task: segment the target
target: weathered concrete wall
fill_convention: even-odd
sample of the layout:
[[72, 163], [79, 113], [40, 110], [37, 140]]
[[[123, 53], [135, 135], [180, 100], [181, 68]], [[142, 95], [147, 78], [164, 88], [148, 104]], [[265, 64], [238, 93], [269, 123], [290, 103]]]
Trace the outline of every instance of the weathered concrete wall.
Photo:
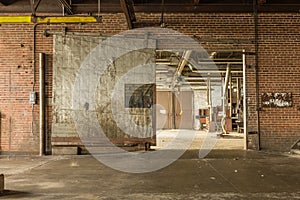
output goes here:
[[[125, 93], [126, 95], [125, 86], [127, 84], [140, 85], [152, 83], [155, 83], [155, 65], [150, 65], [155, 62], [155, 54], [154, 50], [145, 50], [134, 51], [119, 58], [110, 66], [109, 66], [105, 76], [101, 76], [98, 86], [96, 97], [96, 107], [98, 119], [101, 126], [108, 137], [113, 139], [117, 139], [116, 142], [122, 142], [123, 139], [133, 137], [141, 138], [152, 137], [154, 132], [153, 127], [153, 120], [154, 110], [151, 108], [125, 108]], [[154, 93], [152, 93], [152, 98], [155, 98]], [[126, 91], [130, 93], [134, 91]], [[134, 94], [130, 95], [134, 97]]]

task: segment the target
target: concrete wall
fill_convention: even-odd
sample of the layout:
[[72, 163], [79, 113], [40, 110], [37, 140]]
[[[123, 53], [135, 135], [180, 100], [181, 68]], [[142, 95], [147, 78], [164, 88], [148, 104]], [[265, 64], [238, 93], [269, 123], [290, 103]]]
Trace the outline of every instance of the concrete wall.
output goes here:
[[[269, 14], [259, 14], [259, 64], [258, 68], [259, 76], [259, 97], [266, 92], [292, 92], [293, 106], [288, 108], [262, 108], [260, 114], [262, 149], [286, 151], [300, 136], [300, 114], [298, 109], [300, 100], [299, 88], [300, 84], [300, 50], [300, 45], [298, 36], [300, 31], [300, 14], [271, 13]], [[0, 146], [2, 152], [13, 151], [19, 151], [30, 153], [38, 151], [39, 136], [38, 129], [39, 122], [38, 117], [38, 104], [32, 107], [28, 102], [28, 95], [31, 90], [38, 91], [38, 76], [33, 74], [39, 71], [34, 69], [33, 56], [33, 25], [0, 25], [0, 47], [2, 51], [0, 57], [0, 86], [1, 90], [0, 97], [1, 127]], [[250, 52], [254, 52], [254, 22], [252, 14], [219, 14], [211, 13], [189, 14], [172, 14], [168, 13], [163, 16], [168, 27], [187, 35], [213, 39], [209, 41], [201, 41], [201, 45], [208, 50], [228, 49], [237, 50], [245, 49]], [[46, 73], [47, 123], [46, 130], [48, 141], [52, 139], [52, 93], [53, 41], [53, 36], [45, 37], [42, 30], [61, 32], [62, 28], [67, 27], [69, 32], [99, 33], [112, 35], [128, 29], [123, 12], [115, 14], [103, 14], [103, 20], [102, 24], [54, 25], [38, 25], [36, 32], [36, 55], [41, 52], [46, 53]], [[249, 115], [249, 131], [257, 131], [256, 86], [255, 68], [247, 68], [247, 96]], [[150, 14], [136, 13], [139, 26], [146, 26], [160, 21], [160, 14]], [[254, 65], [253, 56], [247, 56], [247, 65]], [[68, 141], [73, 142], [79, 141], [75, 138], [69, 137]], [[235, 41], [221, 40], [229, 38], [237, 39]], [[242, 42], [238, 40], [248, 40], [248, 42]], [[259, 106], [261, 106], [261, 98], [259, 98]], [[38, 58], [34, 64], [37, 66]]]

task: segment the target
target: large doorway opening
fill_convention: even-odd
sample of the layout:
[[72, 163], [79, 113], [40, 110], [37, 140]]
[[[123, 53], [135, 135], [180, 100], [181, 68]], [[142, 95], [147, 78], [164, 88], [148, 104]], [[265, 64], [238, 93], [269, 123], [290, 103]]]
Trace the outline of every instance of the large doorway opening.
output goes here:
[[[166, 50], [156, 50], [156, 134], [157, 148], [163, 148], [175, 137], [179, 131], [184, 132], [196, 132], [194, 141], [190, 148], [199, 148], [205, 137], [210, 133], [218, 133], [218, 140], [214, 148], [221, 149], [246, 149], [246, 134], [245, 125], [247, 124], [245, 104], [245, 58], [242, 51], [224, 50], [211, 51], [204, 54], [193, 55], [193, 62], [188, 61], [190, 57], [194, 52], [192, 51], [174, 52]], [[194, 66], [196, 62], [197, 66]]]

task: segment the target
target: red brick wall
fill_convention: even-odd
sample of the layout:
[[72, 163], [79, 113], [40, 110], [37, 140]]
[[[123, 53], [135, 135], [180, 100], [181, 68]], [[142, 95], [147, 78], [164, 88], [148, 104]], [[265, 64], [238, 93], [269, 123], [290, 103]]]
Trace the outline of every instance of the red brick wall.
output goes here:
[[103, 16], [103, 23], [99, 24], [53, 25], [39, 25], [36, 27], [35, 82], [34, 81], [33, 52], [34, 31], [33, 25], [0, 25], [0, 47], [1, 51], [0, 58], [0, 110], [1, 116], [0, 131], [0, 151], [5, 152], [11, 151], [18, 152], [38, 154], [39, 150], [39, 106], [37, 103], [32, 110], [32, 104], [29, 104], [29, 94], [33, 87], [37, 93], [39, 89], [38, 53], [46, 53], [46, 98], [49, 103], [46, 107], [46, 132], [49, 142], [51, 137], [52, 109], [51, 105], [52, 91], [52, 86], [53, 40], [52, 36], [46, 37], [42, 34], [45, 29], [55, 32], [62, 31], [63, 27], [67, 27], [68, 31], [79, 32], [90, 32], [108, 34], [116, 34], [127, 29], [127, 24], [123, 14], [119, 14], [107, 14]]
[[[264, 92], [293, 92], [293, 108], [263, 108], [260, 113], [261, 131], [261, 144], [262, 149], [286, 151], [300, 136], [300, 113], [297, 109], [300, 104], [300, 68], [299, 64], [300, 45], [299, 41], [300, 23], [300, 14], [259, 14], [259, 74], [260, 84], [259, 90], [260, 94]], [[34, 105], [34, 115], [32, 115], [32, 107], [29, 103], [28, 98], [34, 84], [33, 69], [33, 25], [0, 25], [0, 47], [1, 51], [0, 58], [0, 104], [1, 120], [0, 151], [7, 151], [38, 152], [39, 138], [38, 126], [39, 122], [38, 105]], [[165, 20], [167, 27], [187, 35], [207, 38], [222, 39], [233, 38], [243, 40], [254, 40], [254, 22], [252, 14], [165, 14]], [[43, 36], [43, 30], [61, 31], [63, 27], [67, 27], [68, 31], [79, 32], [90, 32], [108, 34], [115, 34], [127, 29], [127, 24], [124, 15], [120, 14], [103, 14], [103, 23], [99, 24], [71, 25], [39, 25], [36, 29], [36, 82], [34, 90], [38, 92], [38, 53], [42, 52], [46, 54], [46, 97], [51, 103], [52, 94], [52, 37]], [[255, 69], [247, 69], [247, 80], [249, 119], [249, 131], [257, 131], [256, 98], [256, 88]], [[223, 50], [227, 49], [254, 51], [254, 44], [226, 42], [220, 41], [201, 42], [202, 46], [208, 50]], [[138, 27], [158, 25], [160, 19], [160, 14], [143, 14], [137, 13]], [[47, 136], [51, 139], [51, 104], [46, 107], [47, 113]], [[254, 65], [253, 56], [247, 56], [247, 64]]]
[[300, 113], [297, 109], [300, 105], [300, 62], [299, 58], [300, 54], [300, 42], [299, 38], [300, 24], [300, 14], [295, 15], [289, 14], [284, 15], [276, 14], [261, 14], [259, 21], [259, 41], [260, 45], [259, 52], [259, 66], [260, 92], [291, 92], [293, 96], [293, 106], [289, 108], [263, 108], [261, 112], [261, 142], [263, 148], [271, 149], [275, 148], [278, 149], [287, 150], [295, 141], [300, 139]]

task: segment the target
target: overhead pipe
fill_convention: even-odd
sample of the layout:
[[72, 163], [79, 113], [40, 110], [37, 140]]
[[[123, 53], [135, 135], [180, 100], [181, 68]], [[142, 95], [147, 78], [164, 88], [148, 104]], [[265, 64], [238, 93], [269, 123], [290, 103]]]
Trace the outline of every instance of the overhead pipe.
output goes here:
[[224, 100], [227, 95], [227, 93], [229, 81], [231, 70], [231, 68], [229, 64], [228, 63], [226, 71], [225, 80], [223, 91], [223, 94]]
[[28, 15], [24, 16], [0, 16], [0, 24], [33, 24], [46, 23], [50, 24], [57, 23], [55, 24], [66, 23], [99, 23], [101, 18], [92, 16], [39, 16], [35, 16]]
[[185, 66], [188, 62], [188, 58], [189, 59], [192, 52], [191, 50], [187, 50], [182, 57], [181, 62], [180, 62], [178, 67], [175, 73], [173, 78], [172, 89], [172, 124], [173, 128], [176, 128], [176, 115], [175, 110], [176, 112], [175, 105], [175, 100], [176, 96], [174, 92], [175, 92], [175, 87], [178, 80], [176, 79], [179, 77], [180, 77], [183, 70]]

